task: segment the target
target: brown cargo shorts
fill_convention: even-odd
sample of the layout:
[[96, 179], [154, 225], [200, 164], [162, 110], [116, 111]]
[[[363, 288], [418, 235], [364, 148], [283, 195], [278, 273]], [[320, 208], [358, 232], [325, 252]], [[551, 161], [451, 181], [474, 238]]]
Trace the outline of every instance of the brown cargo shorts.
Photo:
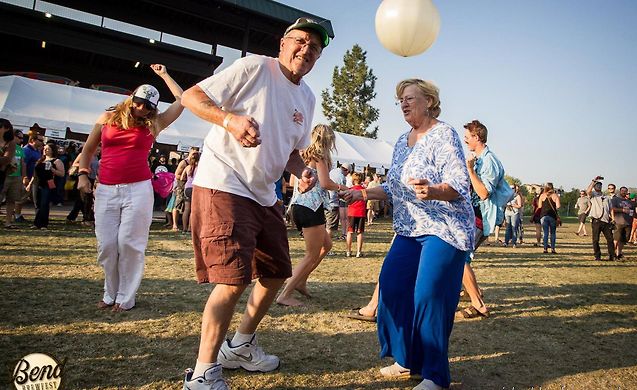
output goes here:
[[250, 284], [253, 279], [264, 278], [289, 278], [292, 272], [286, 226], [279, 206], [265, 207], [248, 198], [217, 190], [194, 186], [192, 195], [191, 224], [197, 279], [199, 283], [214, 283], [232, 285], [241, 285]]

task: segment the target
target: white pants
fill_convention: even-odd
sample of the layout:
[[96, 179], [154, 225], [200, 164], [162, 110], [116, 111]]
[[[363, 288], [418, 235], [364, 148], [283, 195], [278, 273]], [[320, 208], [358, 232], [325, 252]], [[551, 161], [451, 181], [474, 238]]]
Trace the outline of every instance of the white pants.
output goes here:
[[140, 285], [144, 269], [144, 258], [153, 212], [153, 190], [150, 180], [127, 184], [111, 185], [99, 184], [95, 194], [95, 230], [98, 248], [97, 262], [103, 267], [105, 276], [103, 302], [110, 305], [117, 303], [123, 309], [129, 309], [135, 306], [135, 294]]

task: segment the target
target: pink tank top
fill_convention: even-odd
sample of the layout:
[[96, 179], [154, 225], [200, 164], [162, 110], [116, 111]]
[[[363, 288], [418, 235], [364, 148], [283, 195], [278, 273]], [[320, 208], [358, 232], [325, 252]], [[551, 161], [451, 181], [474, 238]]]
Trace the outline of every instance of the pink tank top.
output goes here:
[[102, 157], [99, 168], [99, 179], [100, 183], [110, 185], [132, 183], [151, 179], [152, 175], [147, 159], [151, 148], [154, 142], [154, 137], [147, 127], [136, 127], [125, 130], [112, 125], [105, 124], [102, 128], [101, 133]]

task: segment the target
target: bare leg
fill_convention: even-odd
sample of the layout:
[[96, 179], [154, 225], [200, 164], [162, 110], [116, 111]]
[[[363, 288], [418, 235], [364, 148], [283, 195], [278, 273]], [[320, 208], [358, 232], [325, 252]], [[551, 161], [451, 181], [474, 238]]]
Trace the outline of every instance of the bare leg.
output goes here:
[[373, 209], [368, 209], [367, 212], [367, 224], [370, 225], [373, 223], [374, 212]]
[[465, 263], [464, 267], [463, 282], [466, 291], [471, 299], [471, 304], [479, 311], [483, 313], [487, 313], [489, 311], [484, 302], [481, 296], [475, 275], [469, 263]]
[[324, 258], [333, 247], [333, 243], [330, 234], [326, 234], [323, 245], [320, 252], [318, 261], [315, 262], [313, 267], [308, 275], [306, 275], [304, 279], [297, 284], [296, 291], [300, 292], [304, 296], [311, 297], [307, 289], [307, 280], [309, 276], [320, 264]]
[[243, 334], [251, 334], [255, 333], [258, 326], [273, 302], [280, 288], [284, 284], [284, 279], [264, 278], [259, 278], [256, 282], [248, 300], [246, 308], [237, 331]]
[[354, 233], [348, 232], [346, 237], [347, 253], [351, 253], [352, 238], [352, 234]]
[[362, 233], [358, 233], [357, 236], [357, 253], [362, 253], [363, 239], [363, 235]]
[[500, 233], [500, 226], [496, 226], [495, 229], [495, 241], [496, 245], [500, 244], [501, 241], [499, 237]]
[[178, 230], [178, 222], [179, 212], [177, 209], [173, 209], [172, 214], [172, 230]]
[[379, 283], [376, 283], [375, 289], [372, 296], [370, 300], [366, 306], [361, 308], [359, 311], [360, 314], [366, 316], [375, 316], [377, 311], [378, 304], [379, 290]]
[[188, 232], [190, 227], [189, 224], [190, 215], [191, 209], [191, 204], [190, 200], [185, 202], [184, 211], [182, 216], [183, 224], [183, 232]]
[[204, 363], [213, 363], [217, 361], [217, 355], [221, 345], [224, 340], [237, 302], [248, 285], [242, 285], [238, 286], [230, 285], [217, 284], [211, 293], [207, 301], [203, 312], [201, 330], [201, 337], [198, 356], [198, 361]]
[[7, 201], [6, 204], [6, 216], [5, 225], [11, 225], [13, 221], [13, 217], [14, 215], [16, 202], [12, 201]]
[[277, 303], [289, 306], [299, 306], [303, 303], [292, 297], [292, 294], [296, 288], [301, 289], [304, 295], [308, 295], [305, 284], [309, 275], [318, 265], [329, 249], [324, 247], [327, 240], [331, 245], [331, 241], [327, 235], [323, 225], [307, 228], [303, 228], [303, 232], [306, 249], [305, 256], [293, 270], [293, 276], [289, 278], [285, 287], [277, 299]]

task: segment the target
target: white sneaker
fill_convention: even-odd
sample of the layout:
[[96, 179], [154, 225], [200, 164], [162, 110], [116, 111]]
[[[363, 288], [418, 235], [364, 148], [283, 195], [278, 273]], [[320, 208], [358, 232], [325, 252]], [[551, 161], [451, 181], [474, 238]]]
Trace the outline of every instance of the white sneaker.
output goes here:
[[351, 257], [351, 252], [350, 251], [346, 251], [346, 257]]
[[413, 390], [443, 390], [443, 388], [432, 381], [428, 379], [424, 379], [420, 384], [413, 388]]
[[274, 355], [268, 355], [257, 345], [256, 334], [250, 342], [234, 347], [230, 345], [230, 340], [225, 340], [220, 349], [217, 360], [224, 368], [231, 369], [243, 368], [248, 371], [269, 372], [277, 369], [280, 365], [280, 361], [278, 357]]
[[183, 390], [230, 390], [222, 376], [222, 366], [218, 364], [204, 371], [204, 375], [194, 378], [192, 378], [194, 371], [190, 368], [185, 371], [185, 375], [183, 387]]
[[356, 257], [357, 258], [361, 258], [363, 257], [363, 253], [361, 252], [357, 252]]

